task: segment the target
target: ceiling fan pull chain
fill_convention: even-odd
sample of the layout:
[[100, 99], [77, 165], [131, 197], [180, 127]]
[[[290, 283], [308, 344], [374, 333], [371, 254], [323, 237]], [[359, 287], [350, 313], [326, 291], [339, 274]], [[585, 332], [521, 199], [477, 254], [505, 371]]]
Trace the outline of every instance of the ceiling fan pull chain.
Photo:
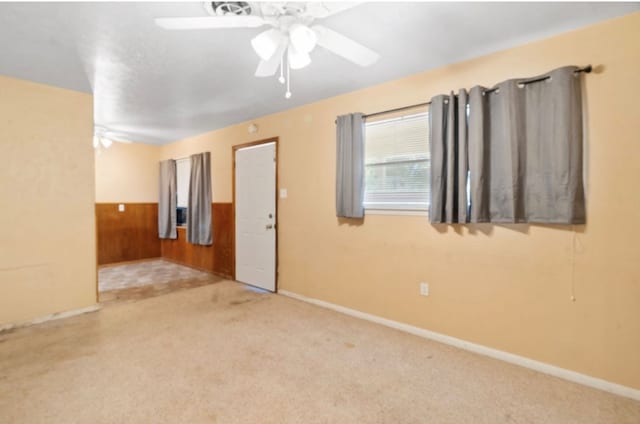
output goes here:
[[287, 90], [285, 94], [285, 98], [289, 99], [290, 98], [292, 94], [290, 90], [290, 64], [288, 58], [287, 59], [287, 76], [286, 80], [287, 86]]
[[280, 75], [278, 79], [278, 81], [282, 84], [286, 83], [285, 82], [284, 73], [284, 53], [281, 57], [280, 66]]

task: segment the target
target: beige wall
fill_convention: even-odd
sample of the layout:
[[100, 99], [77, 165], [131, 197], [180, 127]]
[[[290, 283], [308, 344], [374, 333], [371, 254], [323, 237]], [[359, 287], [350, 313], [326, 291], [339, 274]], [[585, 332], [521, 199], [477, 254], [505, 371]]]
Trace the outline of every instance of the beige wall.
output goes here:
[[92, 146], [93, 120], [92, 97], [87, 94], [46, 86], [0, 76], [0, 188], [0, 221], [3, 227], [0, 233], [0, 324], [21, 322], [52, 313], [86, 307], [96, 303], [96, 250], [94, 210], [94, 154]]
[[96, 203], [102, 203], [145, 203], [158, 201], [158, 189], [160, 146], [135, 143], [129, 144], [115, 142], [107, 149], [101, 149], [95, 153]]
[[[203, 150], [212, 150], [214, 201], [231, 201], [231, 145], [279, 135], [279, 186], [288, 189], [289, 197], [279, 202], [279, 288], [496, 348], [631, 387], [640, 388], [640, 251], [635, 244], [640, 238], [640, 198], [637, 187], [640, 151], [640, 80], [637, 73], [640, 68], [640, 14], [635, 14], [560, 36], [435, 70], [254, 120], [261, 127], [258, 135], [247, 135], [247, 122], [161, 147], [162, 158], [177, 157]], [[584, 65], [592, 63], [597, 71], [584, 77], [588, 118], [588, 225], [582, 226], [477, 225], [431, 226], [425, 217], [368, 215], [361, 226], [342, 222], [335, 218], [335, 115], [356, 111], [371, 112], [425, 101], [433, 95], [479, 84], [490, 85], [508, 78], [533, 76], [564, 65]], [[418, 281], [430, 282], [430, 297], [418, 296]]]

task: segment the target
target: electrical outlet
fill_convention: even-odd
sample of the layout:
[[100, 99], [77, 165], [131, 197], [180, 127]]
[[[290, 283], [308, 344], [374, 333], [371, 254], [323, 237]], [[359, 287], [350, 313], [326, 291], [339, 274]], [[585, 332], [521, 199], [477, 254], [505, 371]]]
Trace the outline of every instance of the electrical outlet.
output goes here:
[[124, 212], [125, 210], [125, 205], [123, 204], [119, 204], [118, 207], [118, 211], [120, 212]]
[[420, 282], [419, 286], [420, 290], [420, 295], [425, 296], [429, 296], [429, 284], [425, 282]]

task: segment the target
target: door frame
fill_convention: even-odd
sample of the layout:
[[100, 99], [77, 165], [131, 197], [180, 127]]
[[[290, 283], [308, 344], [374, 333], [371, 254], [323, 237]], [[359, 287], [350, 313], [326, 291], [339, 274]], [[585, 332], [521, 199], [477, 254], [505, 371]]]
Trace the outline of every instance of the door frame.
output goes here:
[[236, 152], [241, 149], [271, 143], [275, 143], [275, 190], [274, 194], [275, 198], [275, 272], [274, 278], [275, 284], [275, 289], [274, 293], [278, 293], [278, 272], [279, 256], [278, 252], [279, 226], [278, 200], [279, 184], [278, 178], [279, 158], [279, 137], [276, 136], [251, 142], [235, 145], [232, 146], [232, 209], [233, 235], [232, 240], [233, 258], [232, 275], [234, 280], [236, 280], [236, 203]]

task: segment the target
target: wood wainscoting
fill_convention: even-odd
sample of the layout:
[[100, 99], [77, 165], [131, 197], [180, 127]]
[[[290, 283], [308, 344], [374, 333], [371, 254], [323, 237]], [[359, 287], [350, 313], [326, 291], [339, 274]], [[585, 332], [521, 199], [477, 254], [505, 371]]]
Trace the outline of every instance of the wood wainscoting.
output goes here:
[[125, 206], [124, 212], [119, 212], [117, 203], [97, 203], [95, 206], [96, 216], [98, 265], [157, 257], [161, 256], [161, 249], [157, 226], [158, 218], [158, 203], [119, 203]]
[[233, 279], [234, 273], [234, 264], [233, 239], [234, 235], [233, 220], [233, 209], [231, 203], [212, 203], [212, 212], [213, 245], [209, 246], [193, 245], [186, 241], [186, 227], [178, 227], [177, 240], [161, 239], [161, 254], [162, 258], [181, 264], [202, 270], [211, 272], [229, 279]]

